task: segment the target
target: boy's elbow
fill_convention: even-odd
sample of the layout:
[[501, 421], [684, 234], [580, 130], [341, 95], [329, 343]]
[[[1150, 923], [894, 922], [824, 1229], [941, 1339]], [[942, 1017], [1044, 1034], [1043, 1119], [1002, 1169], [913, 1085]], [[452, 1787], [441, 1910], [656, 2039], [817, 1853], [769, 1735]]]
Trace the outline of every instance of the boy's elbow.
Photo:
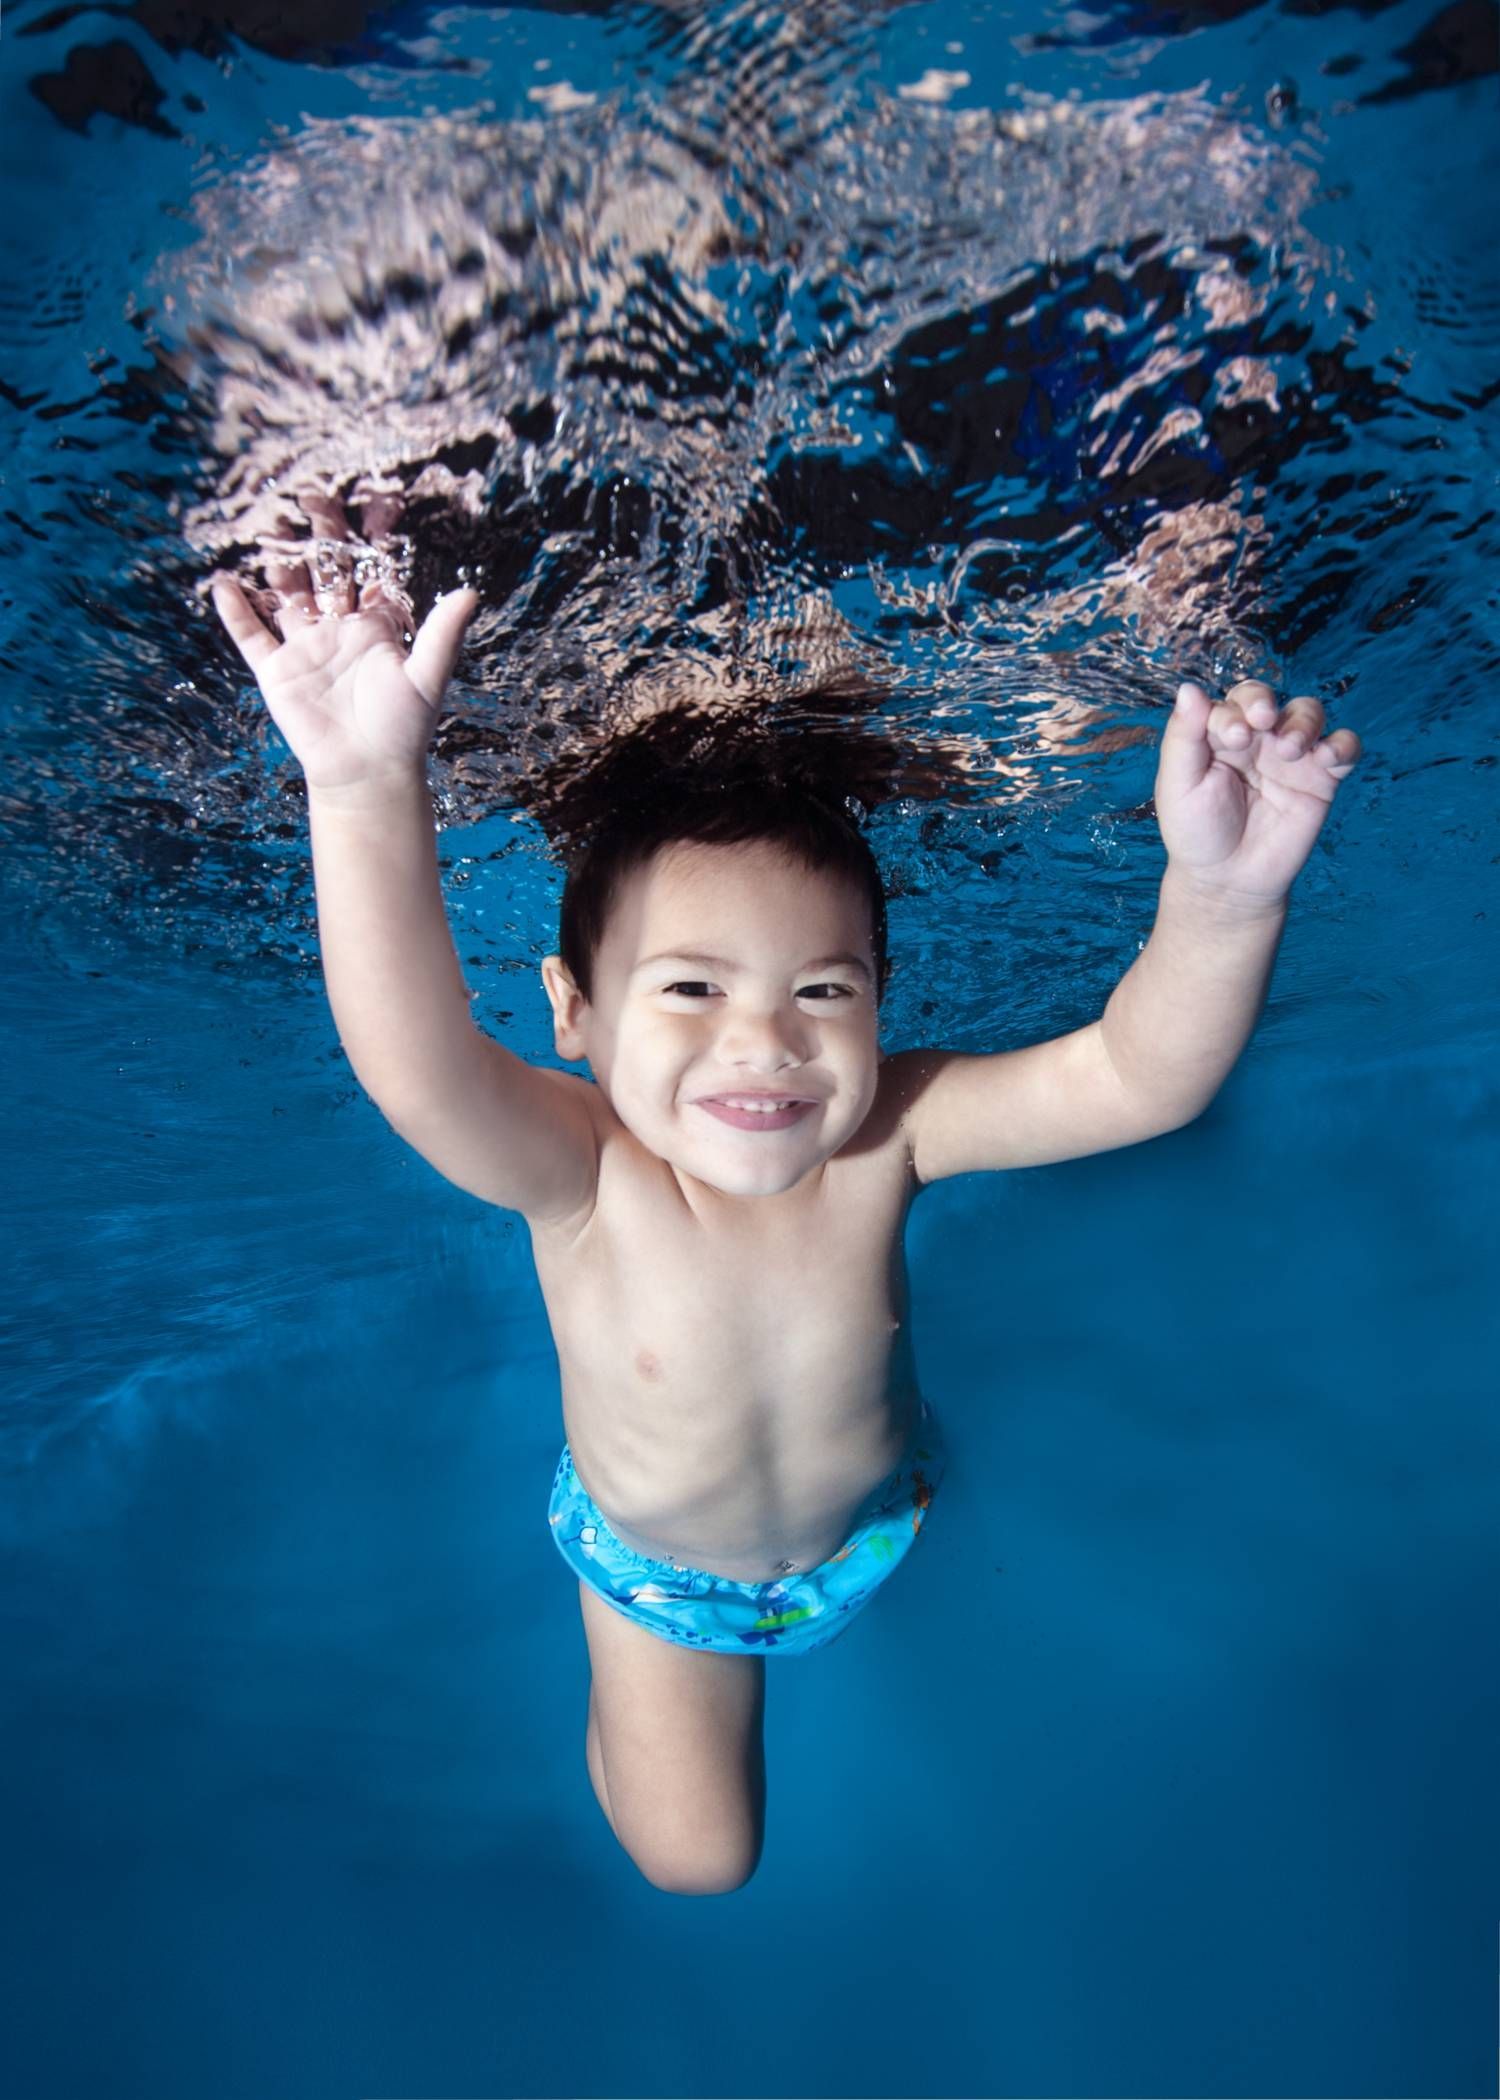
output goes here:
[[1209, 1094], [1198, 1093], [1180, 1102], [1163, 1123], [1161, 1135], [1185, 1128], [1203, 1116], [1217, 1098], [1223, 1083], [1219, 1083]]
[[1145, 1098], [1137, 1094], [1134, 1098], [1128, 1142], [1147, 1142], [1183, 1129], [1203, 1115], [1218, 1095], [1218, 1088], [1206, 1096], [1202, 1091], [1155, 1093]]

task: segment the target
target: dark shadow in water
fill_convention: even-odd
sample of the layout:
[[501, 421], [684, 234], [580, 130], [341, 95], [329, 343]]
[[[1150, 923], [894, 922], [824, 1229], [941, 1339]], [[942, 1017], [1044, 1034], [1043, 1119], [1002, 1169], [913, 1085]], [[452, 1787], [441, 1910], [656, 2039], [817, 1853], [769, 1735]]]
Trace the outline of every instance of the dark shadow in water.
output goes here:
[[[1403, 74], [1354, 99], [1358, 105], [1382, 103], [1443, 91], [1500, 71], [1500, 9], [1494, 0], [1454, 0], [1434, 13], [1414, 35], [1390, 54], [1406, 64]], [[1107, 48], [1143, 39], [1161, 41], [1200, 34], [1261, 11], [1267, 0], [1112, 0], [1100, 0], [1065, 28], [1034, 31], [1017, 38], [1019, 49], [1029, 52], [1058, 48]], [[1287, 15], [1320, 18], [1353, 12], [1362, 23], [1394, 10], [1399, 0], [1284, 0], [1279, 11]], [[1268, 115], [1277, 123], [1295, 117], [1299, 98], [1295, 83], [1283, 79], [1269, 92]], [[1328, 77], [1340, 78], [1380, 59], [1354, 51], [1325, 61], [1319, 70]]]
[[[128, 320], [143, 354], [91, 360], [91, 384], [51, 387], [44, 358], [12, 363], [3, 386], [40, 468], [30, 517], [0, 529], [18, 584], [71, 639], [66, 658], [7, 657], [31, 699], [0, 794], [0, 822], [37, 895], [97, 899], [233, 958], [250, 938], [302, 952], [284, 881], [305, 836], [300, 784], [202, 597], [212, 568], [231, 568], [253, 589], [269, 555], [373, 565], [420, 617], [441, 589], [473, 581], [483, 602], [432, 744], [434, 790], [447, 827], [544, 804], [549, 783], [655, 712], [731, 708], [816, 752], [867, 808], [892, 797], [1009, 807], [1079, 783], [1078, 764], [1154, 739], [1173, 678], [1257, 676], [1352, 612], [1380, 634], [1415, 617], [1431, 566], [1440, 471], [1362, 458], [1380, 438], [1407, 453], [1443, 448], [1479, 402], [1417, 396], [1372, 304], [1303, 225], [1316, 175], [1251, 112], [1191, 91], [1070, 105], [1035, 95], [998, 110], [924, 106], [869, 85], [876, 9], [834, 0], [781, 10], [798, 35], [768, 38], [754, 6], [613, 9], [667, 60], [647, 85], [536, 121], [310, 120], [250, 160], [229, 158], [194, 194], [198, 244], [165, 257]], [[409, 34], [425, 10], [142, 9], [130, 16], [171, 50], [303, 34], [309, 64], [334, 34]], [[53, 343], [78, 322], [63, 264], [32, 302]], [[1479, 614], [1456, 608], [1454, 641], [1494, 660]], [[1456, 338], [1477, 327], [1461, 285], [1435, 324]], [[1391, 589], [1365, 614], [1374, 537]], [[1134, 783], [1114, 818], [1149, 814]]]

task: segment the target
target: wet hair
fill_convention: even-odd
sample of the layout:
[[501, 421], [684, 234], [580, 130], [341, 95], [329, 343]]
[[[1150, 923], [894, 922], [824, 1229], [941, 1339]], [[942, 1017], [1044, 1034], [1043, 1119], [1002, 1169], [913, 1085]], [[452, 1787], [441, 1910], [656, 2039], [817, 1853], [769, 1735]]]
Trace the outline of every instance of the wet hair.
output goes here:
[[841, 792], [807, 739], [693, 737], [680, 720], [674, 729], [659, 720], [593, 762], [586, 785], [589, 809], [564, 830], [565, 883], [560, 912], [559, 954], [581, 993], [591, 999], [594, 962], [622, 883], [662, 849], [684, 843], [725, 846], [764, 844], [807, 869], [849, 882], [869, 907], [877, 1001], [889, 976], [885, 890], [877, 860], [860, 826], [857, 799]]

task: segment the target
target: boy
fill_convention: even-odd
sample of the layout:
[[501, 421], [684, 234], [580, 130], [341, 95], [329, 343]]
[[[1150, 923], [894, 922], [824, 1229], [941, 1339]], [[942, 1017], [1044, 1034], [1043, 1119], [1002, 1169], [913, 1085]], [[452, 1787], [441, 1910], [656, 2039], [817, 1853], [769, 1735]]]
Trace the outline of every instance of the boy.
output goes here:
[[558, 1352], [567, 1436], [549, 1511], [558, 1545], [576, 1572], [592, 1676], [585, 1754], [609, 1826], [650, 1882], [684, 1894], [733, 1890], [754, 1873], [764, 1835], [764, 1656], [807, 1651], [840, 1632], [912, 1541], [942, 1468], [937, 1425], [920, 1396], [904, 1328], [903, 1218], [915, 1191], [941, 1176], [1074, 1158], [1175, 1130], [1203, 1111], [1234, 1064], [1259, 1014], [1294, 879], [1360, 746], [1348, 728], [1324, 737], [1321, 704], [1245, 681], [1220, 702], [1183, 685], [1163, 735], [1154, 794], [1168, 859], [1154, 932], [1094, 1023], [1058, 1039], [991, 1056], [879, 1049], [876, 1009], [884, 978], [884, 909], [874, 860], [849, 818], [808, 793], [698, 794], [609, 824], [568, 875], [561, 951], [542, 964], [560, 1056], [590, 1062], [594, 1080], [529, 1066], [474, 1028], [441, 897], [424, 757], [475, 594], [440, 598], [404, 653], [399, 614], [372, 585], [356, 604], [347, 581], [316, 603], [302, 567], [274, 577], [280, 646], [232, 579], [215, 580], [215, 605], [306, 775], [323, 968], [340, 1039], [362, 1085], [396, 1131], [461, 1188], [525, 1216]]

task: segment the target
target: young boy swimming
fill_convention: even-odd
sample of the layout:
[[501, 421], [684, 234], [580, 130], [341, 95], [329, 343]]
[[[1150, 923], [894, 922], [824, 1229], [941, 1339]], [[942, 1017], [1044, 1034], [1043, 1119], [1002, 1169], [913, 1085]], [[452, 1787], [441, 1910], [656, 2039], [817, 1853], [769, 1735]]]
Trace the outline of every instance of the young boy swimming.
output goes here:
[[306, 776], [323, 969], [340, 1040], [361, 1084], [395, 1130], [452, 1182], [526, 1218], [559, 1360], [567, 1438], [548, 1509], [556, 1543], [576, 1573], [591, 1670], [586, 1763], [610, 1828], [651, 1883], [681, 1893], [728, 1892], [750, 1879], [764, 1841], [764, 1658], [810, 1651], [843, 1631], [913, 1541], [942, 1471], [941, 1434], [918, 1388], [905, 1322], [904, 1218], [916, 1191], [943, 1176], [1053, 1162], [1136, 1143], [1186, 1125], [1213, 1100], [1258, 1019], [1295, 878], [1361, 745], [1348, 728], [1325, 735], [1322, 705], [1247, 680], [1216, 704], [1195, 684], [1180, 687], [1161, 744], [1154, 802], [1168, 857], [1152, 936], [1095, 1021], [1060, 1038], [993, 1055], [880, 1050], [877, 1011], [886, 971], [881, 879], [853, 820], [813, 794], [769, 786], [752, 797], [690, 792], [609, 820], [568, 872], [560, 949], [541, 966], [559, 1053], [593, 1079], [530, 1066], [476, 1028], [444, 913], [425, 763], [440, 701], [477, 598], [465, 590], [438, 600], [406, 653], [399, 614], [372, 585], [356, 604], [349, 583], [315, 601], [303, 568], [275, 579], [279, 644], [233, 579], [215, 580], [215, 606]]

